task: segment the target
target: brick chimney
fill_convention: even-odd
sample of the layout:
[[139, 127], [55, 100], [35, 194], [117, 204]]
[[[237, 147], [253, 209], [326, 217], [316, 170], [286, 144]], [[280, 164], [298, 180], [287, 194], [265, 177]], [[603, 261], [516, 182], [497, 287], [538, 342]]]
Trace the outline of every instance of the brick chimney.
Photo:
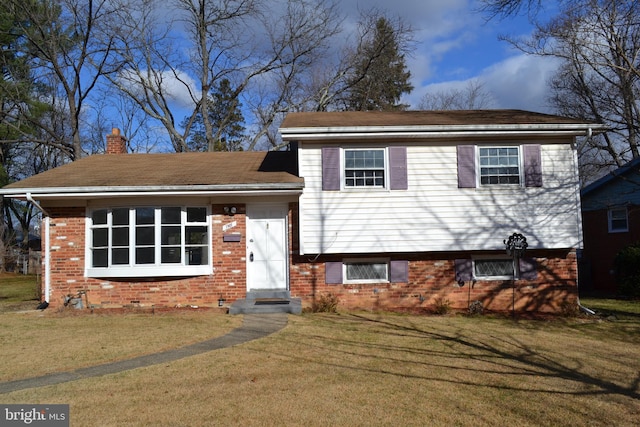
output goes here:
[[112, 133], [106, 136], [106, 154], [127, 154], [127, 141], [125, 137], [121, 136], [120, 129], [116, 128], [112, 128]]

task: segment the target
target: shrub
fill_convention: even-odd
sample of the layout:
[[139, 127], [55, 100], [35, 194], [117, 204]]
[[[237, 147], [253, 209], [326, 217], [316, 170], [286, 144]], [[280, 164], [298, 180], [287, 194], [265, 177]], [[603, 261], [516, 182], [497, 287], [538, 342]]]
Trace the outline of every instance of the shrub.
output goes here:
[[469, 304], [469, 313], [472, 315], [482, 315], [484, 310], [484, 308], [482, 302], [478, 300], [476, 300]]
[[632, 297], [640, 297], [640, 241], [621, 250], [616, 256], [614, 261], [616, 272], [616, 280], [618, 287], [618, 293], [625, 296]]
[[321, 294], [316, 301], [315, 300], [312, 306], [312, 312], [316, 313], [320, 312], [331, 313], [336, 313], [339, 300], [337, 296], [331, 293]]
[[435, 314], [442, 315], [448, 314], [450, 312], [451, 308], [451, 303], [448, 299], [442, 298], [437, 298], [435, 301], [434, 310]]

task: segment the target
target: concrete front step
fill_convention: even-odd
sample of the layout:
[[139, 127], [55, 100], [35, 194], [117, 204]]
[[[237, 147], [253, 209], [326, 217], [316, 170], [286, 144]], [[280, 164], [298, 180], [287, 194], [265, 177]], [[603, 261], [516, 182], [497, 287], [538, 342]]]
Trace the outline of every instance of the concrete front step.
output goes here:
[[247, 314], [270, 313], [285, 313], [300, 314], [302, 310], [300, 298], [291, 298], [288, 290], [261, 290], [255, 291], [253, 290], [248, 292], [246, 298], [237, 300], [230, 306], [229, 314]]
[[290, 299], [290, 292], [287, 290], [251, 290], [247, 293], [246, 298], [247, 300], [264, 299]]

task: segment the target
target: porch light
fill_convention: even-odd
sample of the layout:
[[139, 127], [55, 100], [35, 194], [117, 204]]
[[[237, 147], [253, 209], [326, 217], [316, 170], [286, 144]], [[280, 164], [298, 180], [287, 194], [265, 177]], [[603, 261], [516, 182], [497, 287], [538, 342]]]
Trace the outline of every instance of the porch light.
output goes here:
[[223, 209], [225, 214], [232, 216], [236, 214], [237, 210], [238, 209], [234, 206], [225, 206]]

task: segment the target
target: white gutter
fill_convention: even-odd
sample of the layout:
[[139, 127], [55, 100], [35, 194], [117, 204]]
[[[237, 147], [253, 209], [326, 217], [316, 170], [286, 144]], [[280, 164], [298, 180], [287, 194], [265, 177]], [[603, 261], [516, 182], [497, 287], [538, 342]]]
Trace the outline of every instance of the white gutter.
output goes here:
[[224, 190], [191, 190], [180, 187], [122, 187], [118, 186], [112, 187], [107, 186], [103, 187], [53, 187], [49, 188], [45, 187], [18, 189], [10, 189], [0, 190], [0, 194], [9, 198], [24, 199], [28, 200], [31, 194], [37, 194], [39, 199], [57, 199], [90, 198], [138, 197], [143, 196], [198, 196], [202, 197], [209, 196], [265, 196], [265, 191], [268, 191], [268, 196], [277, 195], [284, 195], [299, 196], [303, 190], [303, 185], [287, 189], [271, 190], [265, 188], [261, 189], [241, 190], [234, 191]]
[[50, 218], [51, 217], [47, 216], [43, 219], [45, 231], [44, 258], [44, 298], [47, 303], [50, 303], [51, 279], [50, 248]]
[[45, 215], [43, 219], [44, 225], [44, 285], [44, 296], [45, 302], [50, 303], [51, 274], [50, 261], [50, 217], [48, 212], [42, 208], [40, 204], [34, 200], [30, 192], [27, 192], [25, 196], [26, 200], [33, 204], [33, 205]]
[[[586, 307], [581, 304], [580, 299], [580, 284], [579, 277], [578, 275], [576, 280], [577, 292], [577, 302], [579, 310], [587, 314], [591, 315], [595, 315], [597, 313], [595, 311]], [[583, 235], [582, 218], [580, 214], [578, 217], [578, 227], [581, 238], [582, 246], [583, 244]], [[573, 163], [574, 161], [574, 168], [578, 169], [578, 157], [577, 150], [574, 150]], [[581, 211], [581, 205], [580, 190], [578, 187], [577, 194], [577, 202], [578, 210]], [[593, 136], [593, 131], [590, 126], [587, 133], [587, 138], [589, 139]], [[579, 182], [577, 185], [579, 188]]]
[[336, 138], [345, 139], [368, 138], [388, 138], [392, 137], [413, 138], [443, 138], [469, 136], [480, 137], [485, 136], [489, 137], [504, 136], [547, 136], [570, 135], [576, 136], [585, 135], [590, 136], [594, 130], [605, 130], [606, 126], [581, 124], [561, 124], [545, 125], [539, 124], [533, 125], [473, 125], [463, 126], [383, 126], [325, 127], [313, 127], [279, 128], [283, 140], [312, 140]]

